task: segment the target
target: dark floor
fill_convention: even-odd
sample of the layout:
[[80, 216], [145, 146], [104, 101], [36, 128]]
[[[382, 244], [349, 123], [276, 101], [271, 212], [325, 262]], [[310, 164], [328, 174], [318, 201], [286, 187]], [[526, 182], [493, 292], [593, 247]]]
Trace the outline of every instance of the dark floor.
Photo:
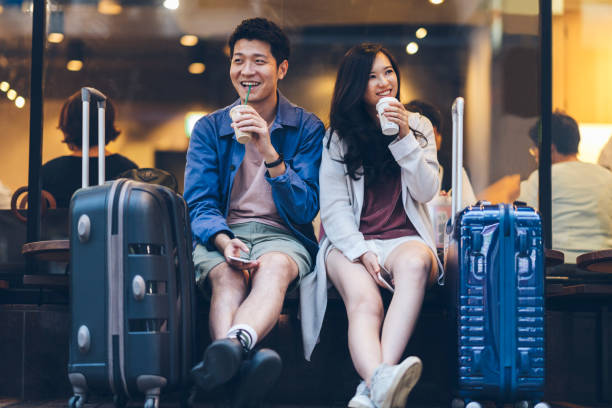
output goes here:
[[[66, 400], [62, 400], [22, 401], [16, 399], [0, 398], [0, 408], [66, 408]], [[346, 405], [296, 405], [274, 404], [263, 404], [261, 408], [341, 408]], [[590, 406], [559, 402], [549, 402], [551, 408], [609, 408], [602, 405], [594, 406]], [[84, 408], [114, 408], [113, 402], [106, 400], [99, 400], [85, 404]], [[196, 408], [225, 408], [226, 404], [216, 403], [214, 404], [196, 404]], [[444, 408], [440, 405], [408, 405], [408, 408]], [[159, 405], [163, 408], [178, 408], [180, 404], [171, 402], [164, 402]], [[134, 408], [140, 406], [138, 402], [130, 403], [128, 408]], [[507, 405], [503, 408], [512, 408], [512, 405]], [[494, 407], [494, 405], [490, 405], [485, 408]]]

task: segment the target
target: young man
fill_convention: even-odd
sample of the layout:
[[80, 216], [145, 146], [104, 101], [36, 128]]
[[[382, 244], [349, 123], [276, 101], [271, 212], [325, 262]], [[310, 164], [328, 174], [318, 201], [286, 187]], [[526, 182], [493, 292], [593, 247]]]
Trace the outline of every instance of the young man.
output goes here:
[[[209, 327], [213, 342], [205, 351], [202, 361], [191, 370], [196, 384], [207, 391], [232, 379], [239, 371], [248, 373], [241, 378], [236, 404], [261, 395], [273, 384], [280, 373], [281, 365], [280, 356], [271, 350], [252, 351], [257, 341], [267, 335], [278, 321], [287, 288], [295, 288], [303, 276], [309, 273], [318, 248], [311, 223], [319, 209], [318, 176], [324, 127], [317, 117], [292, 104], [278, 91], [277, 84], [288, 72], [289, 40], [276, 24], [260, 17], [242, 21], [229, 38], [231, 60], [230, 77], [239, 97], [233, 104], [204, 117], [195, 124], [188, 151], [185, 179], [185, 198], [189, 206], [193, 233], [197, 243], [194, 254], [198, 286], [211, 295]], [[245, 103], [248, 94], [248, 105], [234, 122], [230, 117], [230, 108]], [[243, 145], [236, 140], [236, 129], [253, 134], [251, 141]], [[244, 360], [250, 360], [245, 369], [239, 370]], [[248, 258], [246, 263], [236, 258]]]

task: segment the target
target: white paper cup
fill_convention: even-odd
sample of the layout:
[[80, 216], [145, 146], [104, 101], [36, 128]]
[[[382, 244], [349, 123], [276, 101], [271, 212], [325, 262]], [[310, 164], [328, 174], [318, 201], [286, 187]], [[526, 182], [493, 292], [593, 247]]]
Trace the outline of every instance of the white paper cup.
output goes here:
[[[235, 128], [236, 139], [239, 143], [244, 144], [248, 143], [251, 140], [252, 136], [251, 132], [246, 132], [239, 129]], [[243, 111], [247, 105], [237, 105], [231, 109], [229, 113], [232, 120], [234, 123], [241, 116]]]
[[390, 101], [394, 101], [398, 99], [392, 97], [383, 97], [376, 103], [376, 109], [380, 122], [383, 135], [392, 136], [396, 136], [399, 132], [399, 124], [389, 121], [383, 114], [384, 109], [388, 106]]

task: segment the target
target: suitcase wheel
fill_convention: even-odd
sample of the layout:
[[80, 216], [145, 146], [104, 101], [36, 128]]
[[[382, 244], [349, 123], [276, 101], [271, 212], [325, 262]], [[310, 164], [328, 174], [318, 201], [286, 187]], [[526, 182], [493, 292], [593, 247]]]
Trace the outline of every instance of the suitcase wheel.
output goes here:
[[127, 400], [125, 396], [121, 395], [114, 395], [113, 398], [113, 403], [116, 408], [125, 408], [127, 404]]
[[462, 399], [456, 398], [454, 398], [451, 403], [451, 408], [463, 408], [465, 407], [465, 403]]
[[80, 395], [75, 395], [69, 399], [68, 406], [70, 408], [80, 408], [84, 405], [85, 401], [84, 397]]
[[482, 408], [482, 406], [479, 402], [475, 401], [471, 401], [464, 407], [467, 408]]
[[159, 408], [159, 397], [155, 396], [149, 396], [151, 397], [147, 397], [144, 404], [144, 408]]
[[538, 403], [533, 407], [536, 408], [550, 408], [550, 405], [548, 403], [544, 402], [540, 402]]
[[[524, 401], [519, 401], [514, 404], [514, 408], [530, 408], [530, 405], [528, 401], [522, 400]], [[543, 408], [542, 406], [541, 408]]]

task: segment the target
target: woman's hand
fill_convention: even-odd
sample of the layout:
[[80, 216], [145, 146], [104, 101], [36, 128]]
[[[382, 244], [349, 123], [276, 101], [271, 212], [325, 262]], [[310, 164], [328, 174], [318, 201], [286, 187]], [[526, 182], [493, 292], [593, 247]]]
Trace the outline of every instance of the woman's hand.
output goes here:
[[397, 100], [393, 100], [385, 107], [383, 113], [386, 118], [390, 121], [398, 124], [399, 128], [399, 132], [398, 136], [400, 139], [404, 137], [409, 133], [410, 129], [409, 122], [409, 118], [412, 113], [406, 110], [403, 104]]
[[386, 286], [379, 280], [378, 275], [380, 271], [380, 266], [378, 262], [378, 258], [376, 254], [372, 251], [368, 251], [360, 256], [359, 260], [364, 266], [367, 271], [378, 285], [386, 289]]

